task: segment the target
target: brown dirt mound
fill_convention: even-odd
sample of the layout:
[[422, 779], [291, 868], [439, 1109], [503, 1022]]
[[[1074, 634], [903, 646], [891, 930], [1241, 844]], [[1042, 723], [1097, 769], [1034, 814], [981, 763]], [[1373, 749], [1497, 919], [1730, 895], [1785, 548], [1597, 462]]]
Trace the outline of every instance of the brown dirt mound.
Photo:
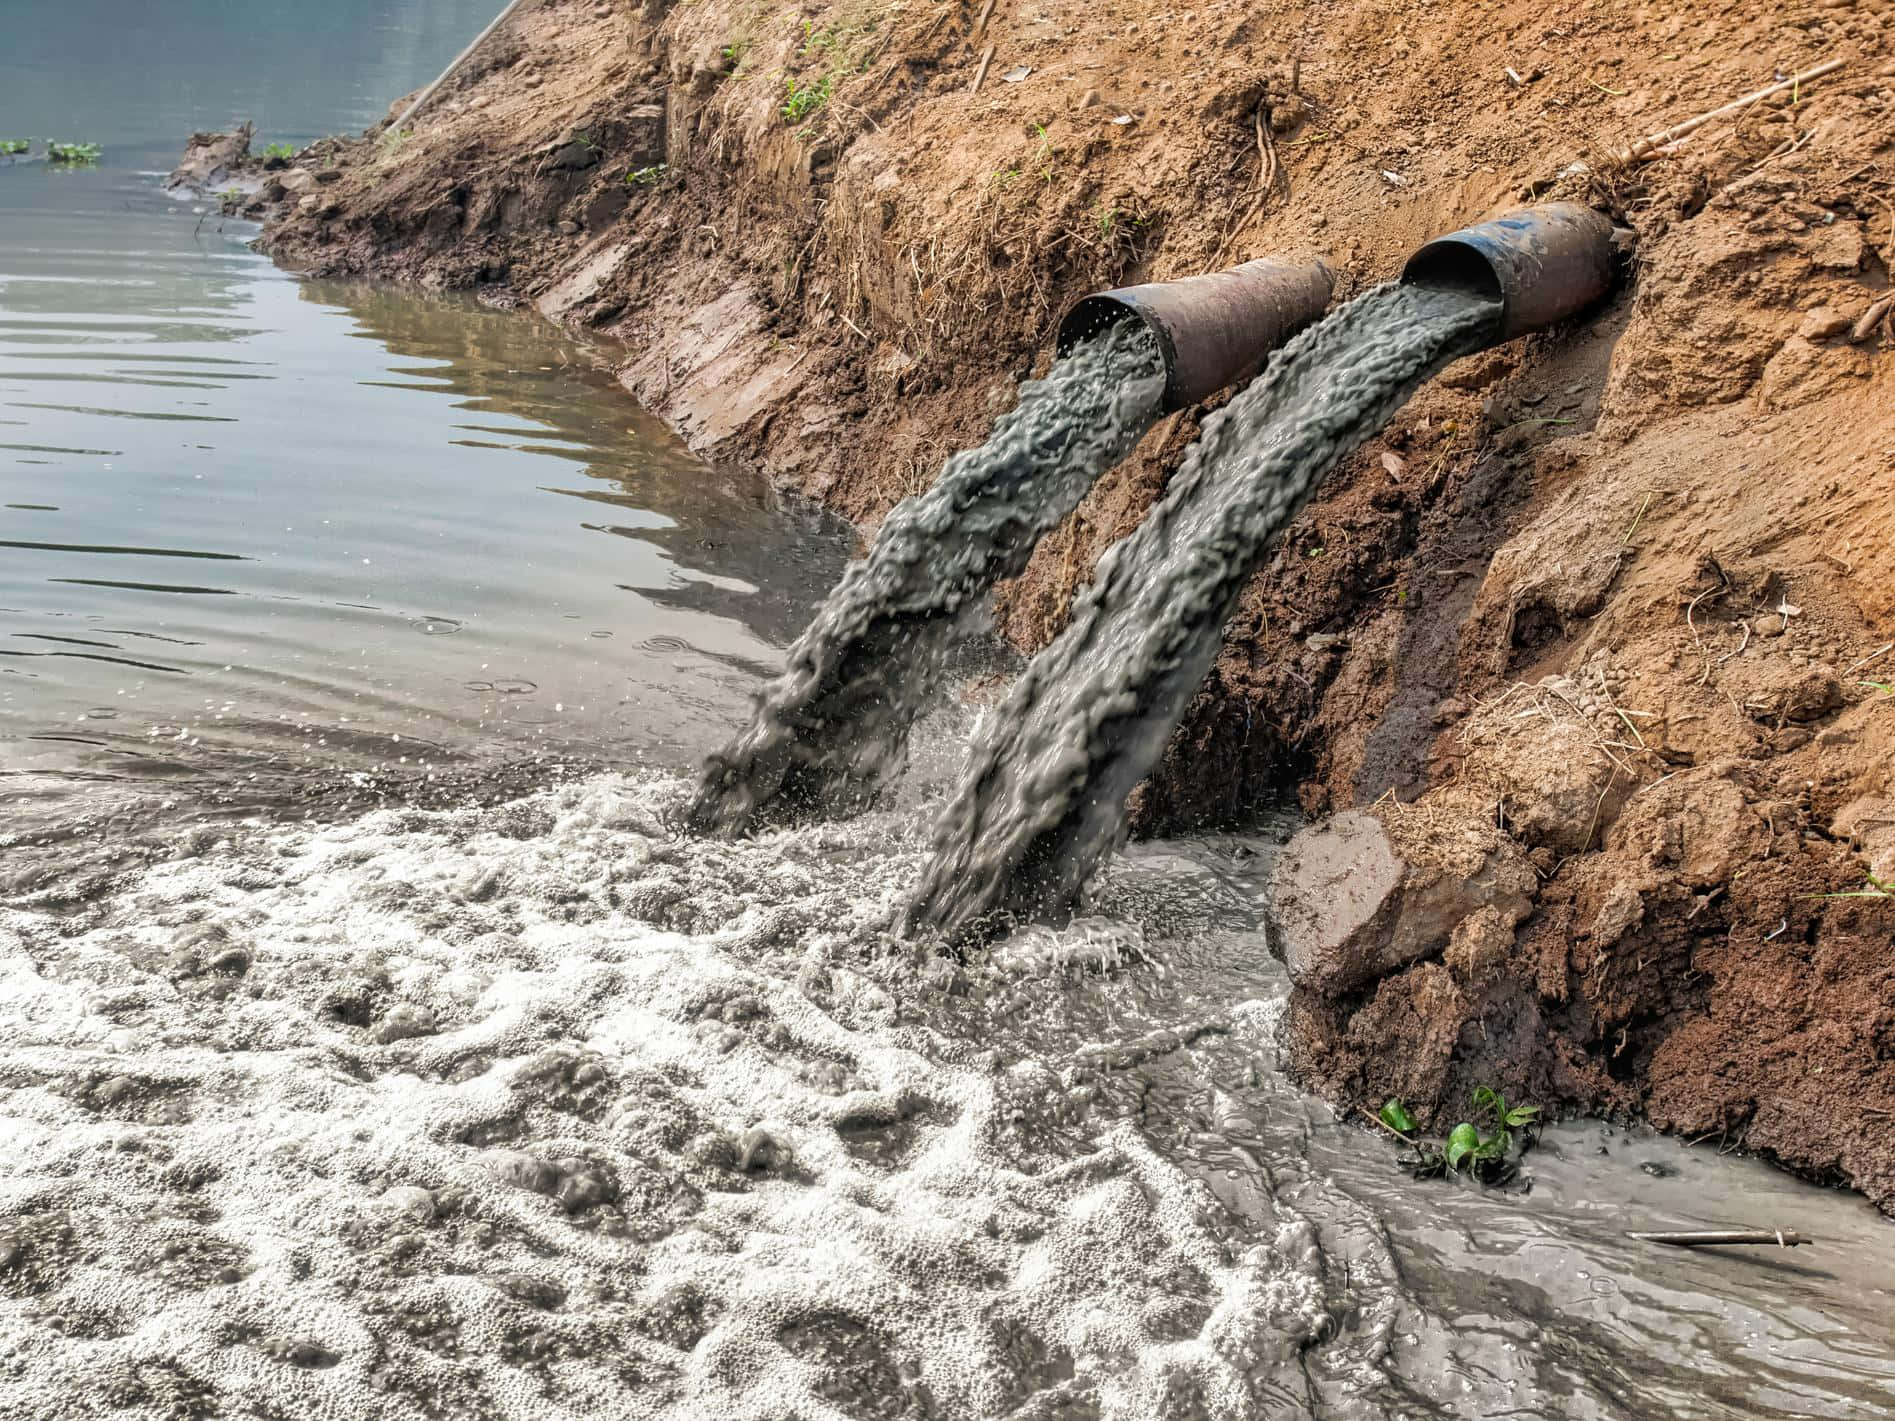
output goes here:
[[[1300, 1069], [1331, 1096], [1370, 1104], [1399, 1089], [1423, 1114], [1484, 1081], [1549, 1101], [1646, 1110], [1661, 1124], [1756, 1148], [1895, 1205], [1895, 1157], [1875, 1116], [1895, 1086], [1895, 901], [1835, 897], [1895, 868], [1889, 744], [1895, 674], [1895, 366], [1889, 325], [1870, 320], [1895, 264], [1895, 78], [1887, 8], [1861, 0], [1586, 7], [1358, 0], [1174, 9], [1136, 0], [877, 7], [846, 0], [784, 12], [738, 0], [532, 6], [413, 130], [317, 146], [264, 192], [270, 250], [298, 266], [474, 287], [623, 339], [626, 387], [709, 454], [752, 461], [868, 525], [985, 427], [1069, 300], [1101, 284], [1185, 274], [1271, 251], [1323, 249], [1348, 295], [1386, 277], [1426, 237], [1540, 196], [1592, 201], [1638, 231], [1636, 280], [1596, 319], [1462, 362], [1422, 392], [1289, 531], [1228, 627], [1224, 655], [1139, 806], [1147, 828], [1229, 819], [1294, 785], [1311, 812], [1369, 805], [1405, 864], [1453, 879], [1429, 846], [1478, 843], [1533, 870], [1523, 915], [1465, 895], [1426, 934], [1375, 942], [1374, 969], [1298, 987], [1291, 1034]], [[1101, 550], [1137, 523], [1198, 428], [1194, 410], [1161, 423], [998, 599], [1002, 629], [1029, 649], [1053, 636]], [[1702, 130], [1673, 155], [1631, 170], [1609, 164], [1612, 149], [1833, 54], [1843, 72]], [[1263, 185], [1273, 148], [1285, 180]]]

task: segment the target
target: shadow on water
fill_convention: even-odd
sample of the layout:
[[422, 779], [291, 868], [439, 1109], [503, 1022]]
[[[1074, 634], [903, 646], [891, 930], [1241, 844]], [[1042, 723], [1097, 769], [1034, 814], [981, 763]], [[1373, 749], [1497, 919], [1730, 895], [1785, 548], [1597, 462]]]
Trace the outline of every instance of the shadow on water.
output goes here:
[[[344, 310], [367, 336], [395, 355], [440, 363], [391, 371], [411, 388], [439, 390], [445, 383], [457, 397], [454, 445], [563, 460], [582, 476], [544, 485], [542, 491], [617, 511], [578, 515], [587, 531], [625, 537], [660, 551], [671, 567], [670, 575], [635, 589], [663, 607], [740, 620], [772, 647], [794, 639], [837, 574], [853, 535], [816, 505], [784, 497], [751, 472], [708, 464], [685, 449], [661, 423], [629, 402], [610, 371], [616, 352], [562, 332], [554, 340], [537, 320], [451, 296], [428, 297], [384, 287], [309, 282], [301, 287], [305, 299]], [[784, 525], [832, 555], [785, 559], [780, 543], [758, 537], [764, 522]]]

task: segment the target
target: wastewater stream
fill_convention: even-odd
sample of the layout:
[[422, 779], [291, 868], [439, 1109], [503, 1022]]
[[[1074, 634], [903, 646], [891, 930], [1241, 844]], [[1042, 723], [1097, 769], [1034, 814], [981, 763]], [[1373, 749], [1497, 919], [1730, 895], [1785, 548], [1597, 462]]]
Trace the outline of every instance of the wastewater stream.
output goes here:
[[[1022, 929], [956, 961], [899, 934], [969, 756], [1006, 706], [945, 686], [913, 728], [907, 770], [865, 814], [733, 839], [681, 835], [702, 756], [740, 735], [855, 546], [846, 526], [685, 452], [615, 388], [609, 351], [469, 301], [294, 280], [248, 250], [249, 232], [157, 190], [188, 132], [255, 117], [261, 143], [360, 127], [428, 78], [490, 14], [490, 0], [336, 0], [323, 8], [28, 0], [8, 8], [0, 57], [0, 135], [102, 142], [97, 168], [0, 167], [0, 855], [122, 796], [149, 850], [73, 899], [0, 877], [0, 1415], [98, 1417], [1859, 1417], [1895, 1406], [1895, 1230], [1864, 1201], [1718, 1149], [1593, 1120], [1550, 1126], [1507, 1190], [1406, 1178], [1393, 1141], [1303, 1095], [1281, 1067], [1276, 1036], [1288, 985], [1269, 948], [1264, 887], [1289, 821], [1262, 811], [1246, 832], [1111, 853], [1070, 926]], [[1798, 1249], [1662, 1249], [1628, 1231], [1730, 1225], [1798, 1230], [1816, 1241]], [[309, 781], [373, 784], [361, 809], [308, 814]], [[519, 786], [501, 797], [426, 793], [430, 779]]]

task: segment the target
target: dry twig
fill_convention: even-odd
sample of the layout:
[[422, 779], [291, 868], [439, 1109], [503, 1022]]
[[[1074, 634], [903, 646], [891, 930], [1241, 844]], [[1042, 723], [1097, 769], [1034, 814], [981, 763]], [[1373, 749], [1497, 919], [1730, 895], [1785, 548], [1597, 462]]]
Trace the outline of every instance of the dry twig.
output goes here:
[[970, 94], [978, 94], [984, 81], [994, 54], [996, 46], [990, 43], [986, 47], [982, 54], [977, 72], [970, 88]]
[[1719, 107], [1638, 140], [1628, 148], [1611, 155], [1615, 161], [1623, 165], [1653, 160], [1666, 148], [1707, 123], [1724, 116], [1740, 113], [1761, 100], [1789, 89], [1800, 91], [1801, 85], [1840, 69], [1845, 61], [1838, 57]]

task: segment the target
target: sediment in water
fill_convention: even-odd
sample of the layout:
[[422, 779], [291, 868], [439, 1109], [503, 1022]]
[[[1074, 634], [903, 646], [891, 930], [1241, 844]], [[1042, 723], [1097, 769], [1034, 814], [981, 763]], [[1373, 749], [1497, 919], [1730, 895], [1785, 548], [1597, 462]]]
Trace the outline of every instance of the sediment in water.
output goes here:
[[689, 822], [698, 831], [740, 832], [759, 822], [862, 808], [901, 761], [910, 728], [932, 698], [944, 654], [958, 627], [996, 582], [1021, 572], [1039, 539], [1072, 511], [1102, 472], [1123, 458], [1158, 413], [1165, 375], [1156, 342], [1142, 323], [1121, 322], [1080, 345], [1056, 362], [1045, 378], [1023, 385], [1017, 407], [999, 419], [986, 443], [951, 457], [934, 486], [891, 511], [865, 560], [853, 564], [787, 657], [787, 669], [763, 692], [748, 727], [723, 751], [709, 758]]
[[1263, 559], [1268, 540], [1292, 517], [1327, 471], [1386, 422], [1417, 387], [1448, 362], [1479, 347], [1497, 317], [1498, 305], [1464, 294], [1387, 284], [1350, 303], [1285, 347], [1255, 384], [1210, 421], [1163, 499], [1136, 531], [1102, 558], [1095, 583], [1078, 599], [1068, 629], [1030, 665], [998, 712], [989, 738], [977, 748], [935, 835], [935, 853], [910, 905], [909, 922], [957, 933], [996, 913], [1041, 920], [1062, 914], [1122, 828], [1125, 798], [1151, 768], [1216, 653], [1222, 629], [1246, 580]]

